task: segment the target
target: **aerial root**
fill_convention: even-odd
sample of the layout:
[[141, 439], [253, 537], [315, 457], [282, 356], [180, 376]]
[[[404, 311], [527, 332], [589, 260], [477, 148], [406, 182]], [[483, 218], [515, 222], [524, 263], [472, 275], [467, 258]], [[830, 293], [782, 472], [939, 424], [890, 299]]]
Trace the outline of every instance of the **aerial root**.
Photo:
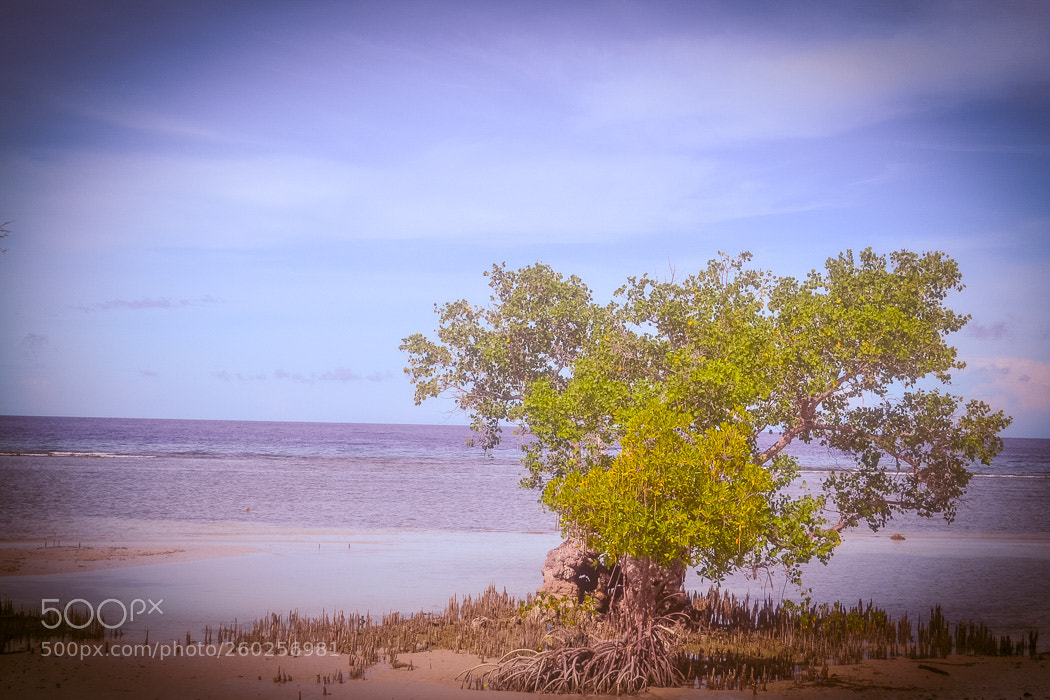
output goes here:
[[633, 633], [622, 639], [600, 641], [587, 646], [569, 646], [541, 651], [517, 650], [506, 655], [498, 663], [479, 665], [460, 674], [457, 678], [464, 687], [471, 687], [528, 692], [566, 693], [592, 692], [597, 693], [636, 693], [648, 687], [674, 685], [680, 680], [667, 628], [649, 626], [645, 631]]

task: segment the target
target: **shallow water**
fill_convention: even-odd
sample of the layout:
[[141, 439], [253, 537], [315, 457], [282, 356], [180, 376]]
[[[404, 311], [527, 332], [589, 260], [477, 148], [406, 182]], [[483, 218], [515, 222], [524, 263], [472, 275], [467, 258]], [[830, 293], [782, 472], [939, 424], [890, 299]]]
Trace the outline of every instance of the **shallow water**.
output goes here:
[[547, 551], [559, 543], [557, 535], [517, 533], [384, 532], [348, 534], [343, 541], [334, 541], [330, 532], [323, 535], [295, 534], [288, 539], [259, 545], [260, 551], [240, 556], [66, 574], [0, 578], [0, 590], [16, 604], [39, 610], [42, 597], [65, 602], [80, 597], [95, 605], [110, 597], [129, 604], [134, 599], [162, 601], [163, 615], [154, 615], [140, 623], [121, 627], [131, 639], [140, 639], [149, 626], [152, 641], [184, 637], [188, 629], [197, 640], [205, 627], [253, 620], [269, 612], [286, 613], [294, 608], [309, 616], [340, 610], [380, 615], [387, 612], [441, 612], [452, 595], [478, 594], [493, 583], [520, 598], [539, 587], [541, 565]]
[[[140, 639], [149, 626], [152, 640], [201, 636], [204, 626], [251, 620], [270, 612], [285, 613], [294, 608], [309, 616], [337, 610], [367, 613], [442, 611], [450, 596], [478, 594], [491, 584], [521, 598], [541, 584], [540, 568], [548, 550], [560, 542], [554, 534], [462, 532], [427, 532], [323, 533], [290, 531], [282, 535], [267, 533], [254, 538], [217, 535], [209, 543], [252, 542], [259, 551], [240, 556], [55, 575], [0, 578], [0, 591], [19, 605], [38, 610], [42, 598], [66, 601], [80, 597], [95, 604], [108, 598], [163, 600], [164, 615], [123, 627], [130, 639]], [[937, 603], [951, 622], [983, 621], [997, 633], [1017, 636], [1030, 629], [1050, 630], [1050, 608], [1046, 604], [1050, 574], [1050, 543], [973, 540], [936, 536], [895, 542], [886, 537], [867, 536], [847, 540], [829, 566], [811, 565], [805, 579], [813, 601], [874, 602], [893, 616], [929, 620], [930, 608]], [[738, 574], [721, 585], [741, 597], [801, 600], [802, 593], [781, 579], [750, 579]], [[711, 584], [690, 571], [687, 589], [704, 592]]]
[[[440, 610], [452, 594], [476, 594], [492, 582], [518, 596], [537, 589], [545, 552], [558, 542], [555, 519], [536, 504], [536, 494], [519, 488], [519, 451], [513, 440], [490, 456], [464, 446], [469, 430], [447, 426], [394, 426], [0, 417], [0, 538], [32, 541], [250, 543], [260, 547], [259, 553], [234, 558], [47, 576], [0, 577], [0, 594], [38, 610], [42, 598], [99, 600], [154, 595], [165, 599], [164, 632], [199, 635], [202, 627], [296, 607], [307, 614], [336, 609], [380, 612]], [[873, 601], [893, 614], [926, 617], [936, 603], [952, 621], [975, 620], [1010, 635], [1037, 626], [1050, 635], [1050, 440], [1007, 440], [1005, 452], [989, 467], [979, 467], [954, 523], [901, 517], [876, 536], [863, 529], [849, 534], [829, 566], [810, 565], [805, 580], [815, 601]], [[849, 467], [843, 457], [816, 446], [796, 447], [808, 488], [832, 470]], [[737, 593], [798, 599], [801, 593], [779, 580], [748, 580], [738, 574], [723, 584]], [[691, 574], [688, 587], [704, 591], [709, 584]], [[905, 533], [905, 542], [890, 541], [892, 532]]]

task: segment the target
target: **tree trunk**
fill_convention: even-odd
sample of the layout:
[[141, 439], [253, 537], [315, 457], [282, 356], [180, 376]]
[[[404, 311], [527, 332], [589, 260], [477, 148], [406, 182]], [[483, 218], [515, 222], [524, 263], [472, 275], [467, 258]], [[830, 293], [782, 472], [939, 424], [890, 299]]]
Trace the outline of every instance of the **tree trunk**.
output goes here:
[[661, 568], [647, 559], [627, 557], [611, 568], [600, 564], [598, 553], [587, 549], [580, 540], [570, 539], [549, 552], [543, 568], [543, 584], [539, 591], [558, 597], [567, 597], [579, 602], [589, 594], [596, 602], [601, 613], [609, 613], [627, 623], [627, 618], [639, 615], [651, 619], [684, 609], [690, 603], [684, 591], [685, 567]]
[[688, 597], [684, 590], [684, 582], [686, 570], [682, 564], [671, 568], [663, 568], [648, 558], [623, 557], [618, 565], [622, 580], [621, 584], [622, 590], [619, 609], [615, 611], [623, 624], [638, 630], [644, 629], [648, 623], [660, 617], [686, 609], [689, 603]]

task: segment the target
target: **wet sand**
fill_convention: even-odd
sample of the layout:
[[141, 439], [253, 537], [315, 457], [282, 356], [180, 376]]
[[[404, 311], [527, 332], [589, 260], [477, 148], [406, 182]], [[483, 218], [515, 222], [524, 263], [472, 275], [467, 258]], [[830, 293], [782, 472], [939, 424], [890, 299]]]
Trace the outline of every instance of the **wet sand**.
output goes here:
[[14, 546], [0, 547], [0, 576], [32, 575], [69, 573], [162, 563], [185, 562], [247, 554], [257, 550], [254, 546], [233, 544], [219, 545], [182, 545], [176, 546], [128, 545], [58, 545], [52, 546], [23, 544]]

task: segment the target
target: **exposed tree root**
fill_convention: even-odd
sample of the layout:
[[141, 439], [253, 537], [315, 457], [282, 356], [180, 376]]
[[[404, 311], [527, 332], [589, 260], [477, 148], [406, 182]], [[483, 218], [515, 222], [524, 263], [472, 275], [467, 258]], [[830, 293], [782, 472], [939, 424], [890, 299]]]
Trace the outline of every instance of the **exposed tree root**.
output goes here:
[[621, 639], [605, 640], [582, 646], [568, 646], [543, 651], [517, 650], [508, 654], [495, 664], [481, 664], [462, 673], [457, 679], [466, 687], [533, 692], [564, 693], [636, 693], [650, 686], [672, 686], [681, 680], [675, 662], [676, 652], [671, 628], [657, 624], [650, 624], [643, 630], [633, 631]]

